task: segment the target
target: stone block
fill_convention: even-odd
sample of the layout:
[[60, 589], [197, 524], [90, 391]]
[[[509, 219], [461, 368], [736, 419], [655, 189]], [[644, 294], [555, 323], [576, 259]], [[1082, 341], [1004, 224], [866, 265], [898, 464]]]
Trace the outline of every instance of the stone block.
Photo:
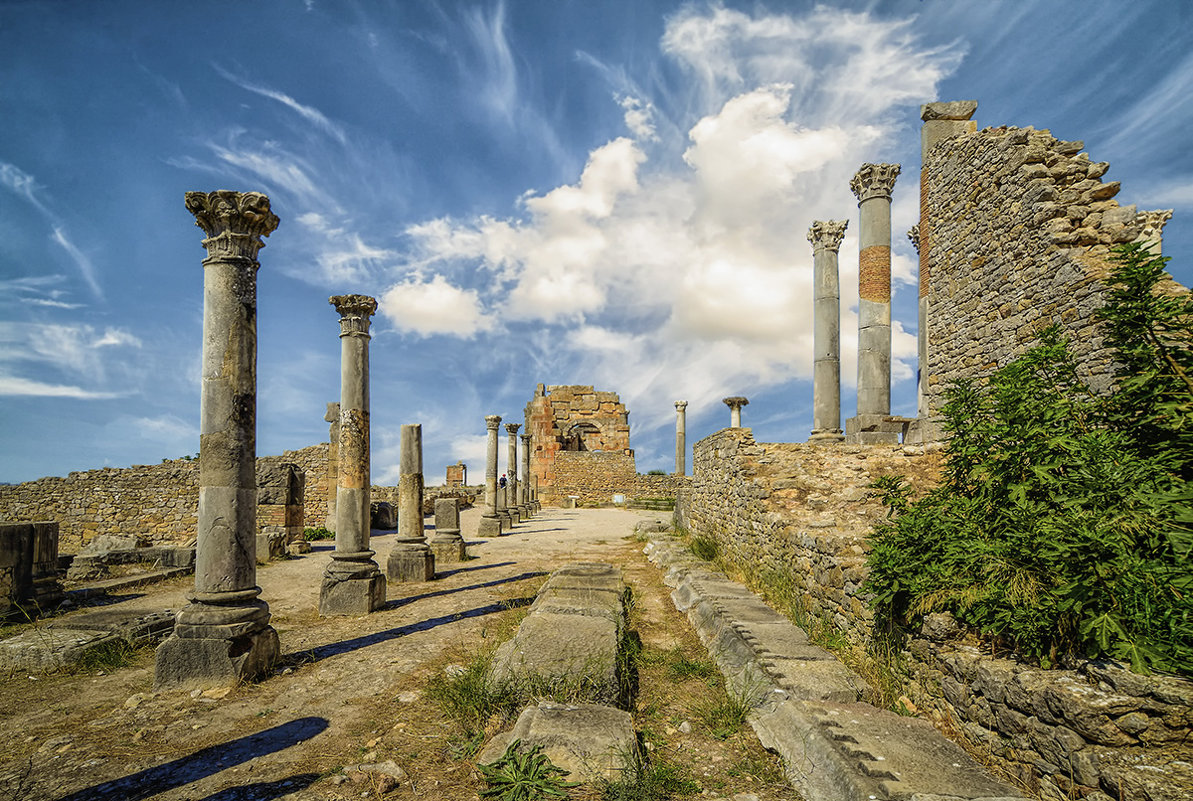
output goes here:
[[256, 535], [256, 560], [258, 564], [264, 564], [271, 560], [279, 559], [286, 554], [286, 536], [283, 530], [266, 531], [262, 531]]
[[467, 559], [466, 542], [462, 539], [431, 540], [430, 546], [434, 559], [434, 565], [440, 565], [460, 562]]
[[397, 511], [392, 504], [385, 502], [372, 502], [370, 510], [370, 525], [372, 529], [387, 530], [393, 530], [397, 528]]
[[342, 578], [329, 575], [324, 576], [320, 594], [319, 607], [319, 614], [325, 616], [358, 616], [365, 615], [384, 607], [386, 600], [386, 577], [379, 572], [374, 575], [353, 576]]
[[435, 571], [435, 559], [431, 550], [424, 544], [396, 543], [388, 558], [386, 568], [386, 580], [397, 583], [422, 582], [433, 580]]
[[637, 757], [637, 743], [629, 713], [609, 706], [589, 704], [561, 704], [544, 701], [522, 710], [512, 730], [495, 736], [477, 758], [478, 764], [492, 764], [503, 755], [513, 741], [521, 740], [521, 751], [539, 746], [553, 764], [568, 772], [566, 779], [570, 781], [618, 781]]
[[480, 519], [478, 526], [478, 536], [489, 538], [501, 536], [503, 529], [500, 517], [491, 517], [485, 516]]
[[276, 631], [269, 626], [258, 632], [225, 639], [187, 638], [171, 636], [157, 648], [154, 684], [155, 689], [181, 689], [193, 686], [199, 687], [228, 686], [261, 677], [269, 673], [279, 658], [280, 647]]

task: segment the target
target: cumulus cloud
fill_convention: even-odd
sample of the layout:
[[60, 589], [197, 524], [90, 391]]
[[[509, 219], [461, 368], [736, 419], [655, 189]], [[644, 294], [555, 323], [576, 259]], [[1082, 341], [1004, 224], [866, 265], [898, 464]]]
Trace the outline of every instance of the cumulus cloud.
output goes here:
[[[915, 105], [935, 97], [937, 83], [953, 69], [961, 55], [959, 48], [929, 48], [918, 43], [909, 20], [889, 20], [821, 7], [800, 16], [687, 5], [668, 20], [661, 51], [691, 75], [698, 96], [689, 102], [664, 104], [638, 91], [614, 98], [633, 137], [619, 137], [593, 149], [577, 182], [520, 198], [520, 216], [430, 220], [407, 228], [409, 273], [389, 290], [413, 306], [420, 293], [455, 301], [462, 309], [484, 308], [510, 325], [533, 329], [534, 362], [565, 381], [616, 386], [626, 402], [657, 393], [692, 398], [720, 398], [811, 374], [811, 249], [804, 235], [814, 219], [854, 219], [840, 252], [843, 382], [856, 381], [857, 202], [848, 189], [849, 180], [861, 163], [875, 159], [875, 147], [915, 115]], [[893, 327], [894, 378], [900, 381], [914, 377], [915, 336]], [[915, 283], [915, 262], [897, 241], [891, 270], [896, 283]], [[896, 186], [896, 223], [915, 213], [914, 180]], [[687, 140], [657, 138], [659, 129], [687, 131]], [[671, 412], [665, 409], [646, 425], [668, 425]], [[684, 111], [663, 119], [660, 109], [679, 107]], [[434, 315], [422, 330], [435, 332]]]
[[485, 315], [476, 290], [465, 290], [452, 285], [441, 275], [436, 275], [429, 281], [414, 279], [393, 286], [383, 294], [380, 300], [380, 311], [393, 322], [398, 329], [424, 336], [439, 334], [468, 338], [492, 329], [493, 321]]

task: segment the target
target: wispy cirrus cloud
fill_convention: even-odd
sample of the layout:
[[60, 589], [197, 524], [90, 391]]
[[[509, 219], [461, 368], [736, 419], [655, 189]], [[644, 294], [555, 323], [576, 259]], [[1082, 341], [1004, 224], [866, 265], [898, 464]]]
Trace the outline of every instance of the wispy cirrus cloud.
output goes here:
[[222, 77], [244, 90], [275, 101], [287, 107], [342, 145], [347, 145], [347, 135], [343, 127], [330, 119], [315, 107], [301, 103], [293, 97], [281, 91], [257, 84], [229, 72], [219, 65], [213, 63], [212, 67]]
[[0, 396], [19, 396], [71, 398], [87, 400], [119, 398], [121, 393], [88, 390], [74, 385], [51, 384], [35, 380], [10, 375], [0, 372]]

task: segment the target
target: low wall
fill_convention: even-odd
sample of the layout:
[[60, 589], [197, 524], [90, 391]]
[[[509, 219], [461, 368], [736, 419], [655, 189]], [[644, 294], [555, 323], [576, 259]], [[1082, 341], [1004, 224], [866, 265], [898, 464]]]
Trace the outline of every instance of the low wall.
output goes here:
[[[197, 522], [199, 461], [179, 459], [157, 464], [74, 472], [65, 477], [49, 477], [14, 485], [0, 486], [0, 521], [53, 520], [59, 523], [61, 552], [72, 553], [97, 536], [105, 534], [146, 539], [154, 543], [181, 543], [195, 537]], [[260, 457], [259, 463], [293, 463], [305, 472], [304, 519], [321, 524], [327, 513], [326, 463], [328, 445], [324, 443], [276, 456]]]
[[623, 495], [627, 501], [642, 498], [675, 498], [677, 488], [690, 484], [690, 478], [670, 475], [638, 475], [633, 455], [618, 451], [560, 451], [555, 454], [553, 486], [542, 489], [540, 501], [548, 505], [560, 505], [570, 496], [576, 496], [578, 505], [585, 507], [612, 504], [614, 495]]
[[[1107, 798], [1089, 795], [1097, 790], [1115, 799], [1193, 799], [1193, 683], [1169, 677], [1143, 677], [1111, 664], [1087, 662], [1072, 670], [1045, 670], [1011, 659], [993, 657], [943, 616], [935, 616], [903, 654], [908, 671], [907, 696], [927, 716], [1045, 799]], [[694, 445], [692, 488], [678, 493], [676, 522], [696, 535], [715, 539], [725, 557], [751, 575], [788, 577], [803, 594], [808, 614], [830, 619], [856, 644], [871, 641], [873, 620], [862, 593], [868, 533], [886, 512], [866, 487], [881, 475], [902, 474], [919, 491], [931, 486], [938, 477], [943, 453], [902, 446], [821, 446], [756, 443], [749, 428], [721, 430]]]

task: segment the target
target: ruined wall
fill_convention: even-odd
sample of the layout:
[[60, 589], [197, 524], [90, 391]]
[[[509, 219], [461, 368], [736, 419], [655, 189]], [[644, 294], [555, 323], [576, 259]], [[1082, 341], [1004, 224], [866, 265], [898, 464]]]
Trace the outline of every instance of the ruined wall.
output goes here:
[[627, 501], [642, 498], [674, 498], [678, 487], [690, 485], [690, 478], [670, 475], [638, 475], [633, 455], [619, 452], [577, 452], [561, 451], [556, 455], [553, 486], [545, 492], [540, 484], [540, 501], [548, 505], [560, 504], [570, 496], [576, 497], [578, 505], [585, 506], [611, 504], [614, 495], [623, 495]]
[[1114, 199], [1120, 183], [1101, 181], [1109, 165], [1090, 161], [1080, 141], [1059, 141], [1047, 131], [1001, 127], [961, 135], [938, 142], [925, 154], [920, 230], [921, 278], [926, 278], [929, 305], [926, 416], [937, 417], [950, 379], [984, 376], [1026, 351], [1041, 328], [1056, 322], [1070, 336], [1084, 375], [1102, 388], [1108, 385], [1109, 356], [1091, 313], [1103, 303], [1103, 284], [1111, 246], [1143, 239], [1159, 240], [1159, 231], [1171, 212], [1137, 212], [1135, 206], [1120, 206]]
[[[69, 554], [101, 534], [141, 537], [155, 543], [186, 542], [194, 537], [197, 524], [199, 461], [171, 460], [159, 464], [74, 472], [65, 477], [48, 477], [11, 486], [0, 486], [0, 521], [53, 520], [59, 523], [61, 551]], [[308, 521], [323, 521], [327, 511], [326, 462], [328, 445], [324, 443], [276, 456], [261, 457], [258, 461], [264, 463], [292, 463], [305, 471], [304, 518]], [[275, 522], [267, 513], [259, 523], [268, 525]]]
[[530, 470], [538, 478], [541, 501], [561, 494], [555, 489], [557, 456], [562, 453], [574, 452], [591, 454], [596, 452], [617, 453], [633, 458], [629, 443], [628, 413], [616, 393], [599, 391], [588, 385], [546, 385], [538, 384], [534, 397], [525, 408], [525, 432], [530, 434]]
[[[1173, 678], [1139, 676], [1110, 664], [1086, 662], [1071, 670], [1045, 670], [1008, 658], [996, 658], [944, 616], [932, 616], [922, 632], [911, 640], [903, 656], [909, 674], [906, 695], [930, 719], [1045, 798], [1085, 797], [1096, 788], [1116, 799], [1171, 799], [1171, 787], [1193, 784], [1193, 683]], [[679, 492], [675, 518], [695, 535], [714, 538], [727, 558], [754, 581], [787, 576], [804, 596], [810, 616], [831, 619], [854, 643], [871, 641], [873, 620], [860, 587], [866, 576], [867, 533], [885, 512], [866, 488], [879, 475], [903, 473], [914, 487], [925, 488], [937, 481], [943, 454], [907, 446], [822, 446], [756, 443], [749, 429], [724, 429], [694, 444], [692, 489]]]

